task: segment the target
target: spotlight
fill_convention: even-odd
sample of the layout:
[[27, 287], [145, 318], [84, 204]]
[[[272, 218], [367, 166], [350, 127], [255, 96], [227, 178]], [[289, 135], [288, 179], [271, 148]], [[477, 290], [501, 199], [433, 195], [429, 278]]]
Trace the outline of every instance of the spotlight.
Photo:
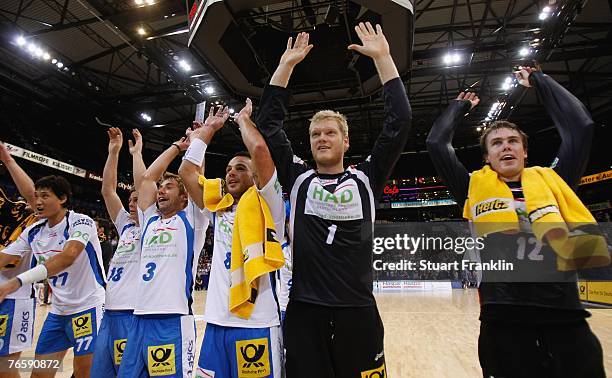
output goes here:
[[63, 63], [58, 61], [56, 65], [57, 67], [61, 69], [61, 67], [62, 69], [64, 65]]
[[542, 11], [545, 13], [550, 13], [551, 9], [549, 8], [551, 7], [545, 6]]
[[137, 30], [137, 33], [142, 36], [146, 35], [146, 31], [143, 27], [139, 27]]
[[504, 83], [509, 84], [511, 83], [513, 79], [510, 77], [506, 77], [505, 81], [504, 82]]
[[23, 36], [19, 36], [16, 40], [16, 42], [18, 46], [22, 46], [26, 44], [26, 40]]
[[519, 51], [519, 55], [523, 57], [524, 57], [530, 54], [530, 50], [527, 48], [523, 48]]
[[58, 62], [57, 59], [56, 60], [55, 58], [51, 60], [52, 65], [53, 64], [56, 64]]
[[448, 65], [452, 63], [452, 56], [450, 54], [446, 54], [448, 55], [445, 55], [443, 59], [444, 63]]
[[32, 53], [36, 50], [37, 46], [31, 43], [30, 42], [27, 46], [27, 50]]
[[481, 131], [481, 127], [479, 126], [475, 129], [479, 132]]
[[44, 52], [43, 51], [40, 47], [35, 47], [34, 51], [33, 52], [36, 57], [42, 57]]
[[190, 71], [191, 69], [191, 67], [189, 63], [184, 60], [180, 60], [182, 61], [179, 61], [179, 65], [182, 70], [186, 71]]
[[456, 53], [452, 55], [452, 59], [453, 63], [459, 63], [461, 60], [461, 56], [458, 54]]
[[214, 88], [212, 86], [208, 86], [205, 88], [205, 92], [210, 95], [212, 95], [214, 92]]
[[45, 60], [49, 60], [50, 58], [50, 57], [49, 53], [45, 52], [43, 54], [43, 59]]
[[154, 4], [154, 0], [145, 0], [148, 5], [152, 5]]
[[548, 16], [548, 14], [546, 13], [540, 13], [538, 17], [540, 21], [541, 20], [545, 20]]
[[153, 119], [148, 114], [143, 112], [143, 113], [140, 114], [140, 117], [144, 120], [148, 122], [149, 122]]
[[443, 58], [444, 63], [447, 65], [456, 64], [460, 62], [462, 58], [460, 54], [458, 53], [447, 53]]
[[137, 5], [141, 5], [143, 4], [143, 0], [135, 0], [135, 4]]
[[511, 88], [511, 84], [506, 82], [504, 84], [503, 82], [502, 89], [506, 91], [510, 89]]
[[235, 109], [234, 108], [230, 108], [229, 111], [230, 114], [234, 114], [235, 113]]

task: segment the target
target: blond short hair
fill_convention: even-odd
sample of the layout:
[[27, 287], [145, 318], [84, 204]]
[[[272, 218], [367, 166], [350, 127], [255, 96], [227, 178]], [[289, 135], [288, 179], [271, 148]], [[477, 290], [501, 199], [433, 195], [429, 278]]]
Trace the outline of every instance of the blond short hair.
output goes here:
[[338, 112], [331, 110], [322, 110], [318, 111], [310, 120], [309, 130], [309, 134], [314, 124], [321, 121], [329, 119], [336, 121], [344, 137], [348, 137], [348, 125], [346, 117], [342, 114]]

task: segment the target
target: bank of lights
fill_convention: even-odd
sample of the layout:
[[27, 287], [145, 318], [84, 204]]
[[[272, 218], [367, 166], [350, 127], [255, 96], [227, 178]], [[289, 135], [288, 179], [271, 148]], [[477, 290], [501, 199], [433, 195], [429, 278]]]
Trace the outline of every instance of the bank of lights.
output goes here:
[[152, 119], [151, 116], [146, 113], [145, 114], [144, 112], [140, 114], [140, 116], [143, 120], [147, 122], [151, 122]]
[[448, 53], [450, 54], [446, 54], [443, 58], [443, 61], [446, 65], [457, 64], [461, 62], [461, 55], [457, 53]]
[[214, 92], [214, 88], [212, 86], [208, 86], [205, 88], [205, 92], [209, 95], [212, 95]]
[[134, 0], [134, 3], [138, 6], [153, 5], [155, 4], [155, 0]]
[[545, 7], [544, 7], [538, 17], [541, 21], [545, 20], [550, 16], [551, 12], [551, 8], [547, 6]]
[[29, 53], [31, 57], [42, 60], [47, 61], [54, 65], [59, 69], [63, 69], [65, 71], [69, 71], [68, 67], [65, 67], [64, 63], [55, 58], [52, 58], [51, 54], [42, 47], [33, 42], [28, 42], [24, 36], [18, 36], [15, 40], [15, 44], [23, 49]]

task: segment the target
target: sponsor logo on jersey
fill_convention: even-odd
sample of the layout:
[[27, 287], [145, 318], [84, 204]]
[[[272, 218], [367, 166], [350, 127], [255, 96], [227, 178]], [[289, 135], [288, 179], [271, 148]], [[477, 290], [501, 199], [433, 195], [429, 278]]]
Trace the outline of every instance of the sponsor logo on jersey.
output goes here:
[[309, 184], [304, 212], [309, 215], [313, 215], [324, 219], [331, 220], [345, 221], [363, 219], [362, 200], [356, 183], [352, 178], [345, 181], [341, 181], [332, 193], [327, 190], [320, 184], [319, 180], [312, 180]]
[[362, 372], [361, 373], [361, 378], [387, 378], [385, 367], [385, 366], [384, 362], [381, 366], [375, 369]]
[[0, 337], [4, 337], [6, 334], [8, 322], [9, 315], [0, 315]]
[[77, 226], [82, 225], [93, 227], [94, 225], [93, 220], [89, 218], [83, 218], [76, 220], [71, 227], [73, 228]]
[[118, 340], [114, 340], [114, 361], [115, 365], [120, 365], [121, 363], [126, 344], [127, 340], [128, 339], [116, 339]]
[[261, 338], [259, 339], [255, 339], [239, 341], [236, 342], [236, 350], [238, 374], [240, 377], [251, 378], [268, 377], [271, 373], [267, 338]]
[[175, 344], [164, 344], [166, 345], [152, 346], [148, 346], [148, 370], [150, 376], [159, 376], [176, 374], [175, 348]]
[[148, 247], [153, 246], [157, 246], [169, 244], [172, 241], [173, 237], [171, 232], [165, 231], [163, 231], [158, 234], [155, 234], [151, 236], [146, 240], [145, 245]]
[[495, 212], [504, 211], [512, 207], [509, 199], [505, 198], [493, 198], [495, 199], [491, 199], [478, 203], [473, 208], [474, 219], [482, 215]]
[[72, 234], [70, 238], [73, 239], [80, 239], [86, 243], [89, 241], [90, 237], [91, 236], [87, 233], [77, 230]]
[[93, 333], [92, 320], [91, 312], [72, 318], [72, 325], [74, 337], [76, 339]]

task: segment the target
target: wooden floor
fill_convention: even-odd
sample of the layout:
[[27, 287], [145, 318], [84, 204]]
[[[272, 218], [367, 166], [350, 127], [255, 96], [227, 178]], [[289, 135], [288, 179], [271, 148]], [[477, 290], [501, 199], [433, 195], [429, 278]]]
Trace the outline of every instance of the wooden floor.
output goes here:
[[[389, 377], [411, 378], [468, 377], [482, 377], [477, 356], [477, 340], [479, 331], [477, 294], [475, 289], [463, 290], [459, 289], [446, 293], [423, 292], [382, 294], [376, 295], [379, 308], [385, 327], [385, 351]], [[603, 345], [606, 371], [612, 375], [612, 310], [593, 309], [589, 323]], [[35, 343], [43, 321], [48, 311], [48, 307], [39, 307], [36, 314]], [[203, 314], [206, 292], [195, 292], [195, 314]], [[64, 361], [64, 372], [57, 374], [57, 377], [70, 377], [72, 370], [72, 352], [69, 351]], [[197, 346], [201, 346], [205, 322], [196, 319], [198, 334]], [[23, 356], [33, 356], [33, 351], [24, 352]]]

